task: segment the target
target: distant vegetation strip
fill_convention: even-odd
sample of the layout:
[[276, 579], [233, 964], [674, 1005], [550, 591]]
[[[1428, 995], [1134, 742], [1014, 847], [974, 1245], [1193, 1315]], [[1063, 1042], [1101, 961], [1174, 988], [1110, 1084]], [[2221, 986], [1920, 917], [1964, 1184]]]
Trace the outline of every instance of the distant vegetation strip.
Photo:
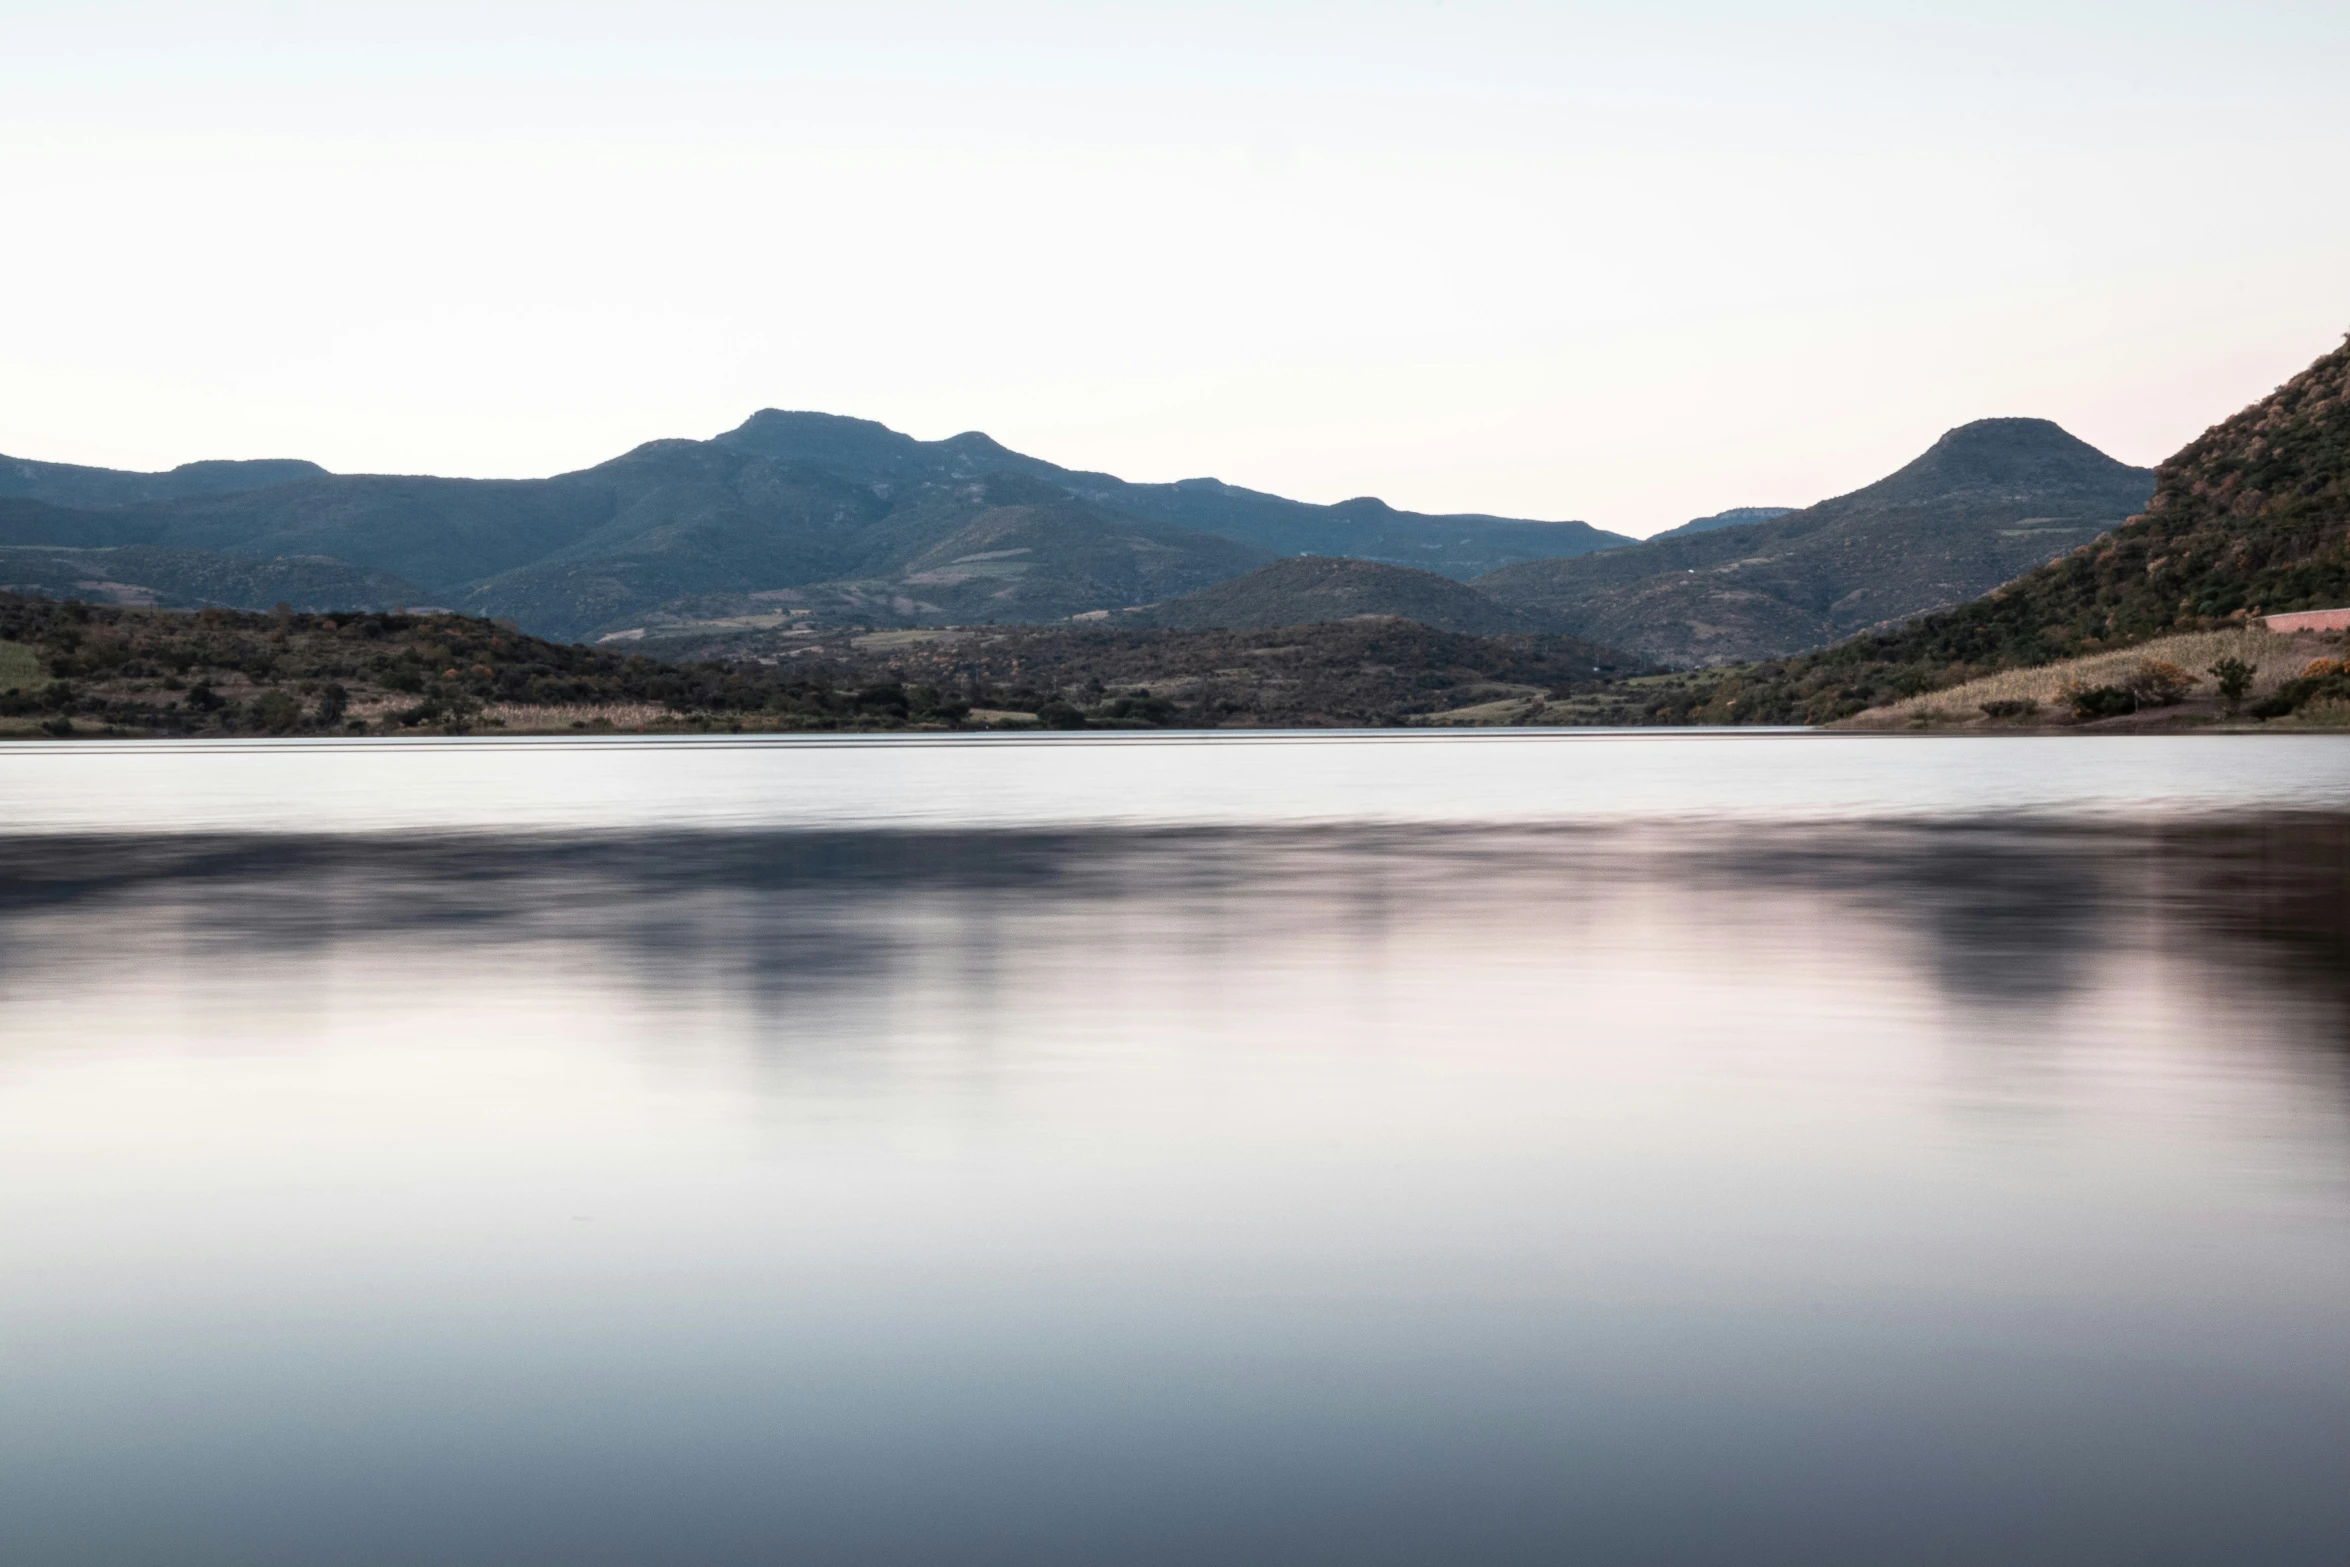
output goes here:
[[214, 609], [188, 613], [0, 595], [0, 644], [18, 650], [0, 662], [0, 734], [28, 737], [113, 734], [171, 736], [521, 732], [640, 728], [771, 730], [942, 728], [959, 725], [970, 706], [955, 694], [883, 683], [844, 688], [826, 671], [668, 663], [535, 639], [493, 622], [453, 615], [244, 613]]
[[1608, 651], [1568, 637], [1467, 637], [1384, 616], [1254, 633], [1012, 628], [726, 639], [719, 659], [673, 645], [665, 658], [547, 642], [502, 624], [454, 614], [181, 612], [0, 594], [0, 734], [206, 736], [661, 730], [752, 732], [897, 729], [1250, 727], [1402, 724], [1505, 695], [1551, 697], [1592, 689], [1621, 670]]
[[1445, 631], [1396, 615], [1365, 616], [1245, 631], [1138, 629], [1109, 625], [1070, 627], [982, 627], [830, 637], [799, 631], [644, 646], [682, 658], [730, 657], [829, 665], [844, 679], [920, 685], [962, 692], [978, 708], [1028, 713], [1049, 727], [1375, 727], [1432, 721], [1500, 699], [1569, 700], [1643, 666], [1617, 652], [1574, 637], [1539, 635], [1482, 636]]

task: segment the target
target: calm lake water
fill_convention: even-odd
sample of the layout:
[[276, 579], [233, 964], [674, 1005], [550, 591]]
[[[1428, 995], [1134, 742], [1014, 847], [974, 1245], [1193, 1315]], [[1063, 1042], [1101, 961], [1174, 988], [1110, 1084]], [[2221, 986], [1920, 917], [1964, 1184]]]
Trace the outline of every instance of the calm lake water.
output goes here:
[[15, 1564], [1380, 1563], [2343, 1563], [2350, 1551], [2350, 739], [1929, 740], [1753, 734], [684, 743], [81, 744], [0, 749], [0, 1561]]

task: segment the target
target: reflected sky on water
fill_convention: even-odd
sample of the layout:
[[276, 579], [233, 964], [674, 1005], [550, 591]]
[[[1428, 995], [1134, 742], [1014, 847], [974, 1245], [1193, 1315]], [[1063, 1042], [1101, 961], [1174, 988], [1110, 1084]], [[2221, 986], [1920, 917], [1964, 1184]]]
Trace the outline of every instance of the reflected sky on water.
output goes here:
[[2350, 823], [2325, 813], [2157, 824], [1783, 823], [952, 832], [725, 832], [20, 836], [0, 863], [0, 1560], [32, 1563], [2341, 1561], [2350, 1547]]

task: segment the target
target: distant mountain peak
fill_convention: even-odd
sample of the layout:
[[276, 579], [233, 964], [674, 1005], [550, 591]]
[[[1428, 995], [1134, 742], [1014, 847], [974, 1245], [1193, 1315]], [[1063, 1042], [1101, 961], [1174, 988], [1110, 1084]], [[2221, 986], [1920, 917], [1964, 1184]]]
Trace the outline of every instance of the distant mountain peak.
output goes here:
[[1771, 506], [1748, 506], [1727, 509], [1718, 513], [1694, 519], [1677, 527], [1662, 531], [1652, 536], [1649, 542], [1765, 522], [1793, 513], [1799, 508]]
[[960, 433], [938, 444], [947, 449], [992, 456], [1013, 457], [1019, 456], [984, 432], [974, 430]]
[[1926, 452], [1886, 478], [1838, 500], [1920, 500], [1973, 491], [2005, 493], [2021, 489], [2104, 486], [2123, 476], [2152, 475], [2109, 456], [2048, 419], [2002, 416], [1970, 422], [1945, 432]]
[[331, 476], [331, 471], [312, 461], [292, 458], [233, 460], [201, 460], [180, 464], [167, 471], [169, 478], [186, 481], [199, 481], [207, 493], [215, 483], [241, 488], [258, 487], [262, 483], [274, 483]]
[[897, 443], [911, 443], [912, 438], [877, 421], [813, 410], [787, 410], [769, 407], [756, 411], [727, 436], [755, 436], [784, 431], [818, 431], [843, 434], [850, 433]]
[[1973, 440], [2022, 437], [2053, 439], [2084, 445], [2054, 421], [2036, 416], [1993, 416], [1971, 421], [1948, 430], [1935, 444], [1942, 445]]

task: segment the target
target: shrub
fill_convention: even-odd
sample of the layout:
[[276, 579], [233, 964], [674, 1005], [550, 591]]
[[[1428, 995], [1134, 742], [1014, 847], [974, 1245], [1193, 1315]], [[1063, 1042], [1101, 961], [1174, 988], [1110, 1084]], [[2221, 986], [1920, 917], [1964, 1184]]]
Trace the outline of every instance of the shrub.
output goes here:
[[2308, 664], [2300, 676], [2281, 685], [2265, 699], [2250, 709], [2252, 716], [2263, 719], [2282, 717], [2306, 710], [2312, 703], [2325, 704], [2350, 701], [2350, 661], [2321, 659]]
[[2041, 704], [2035, 699], [2003, 699], [1984, 702], [1979, 708], [1986, 717], [1996, 720], [2009, 720], [2025, 718], [2037, 714]]
[[273, 733], [285, 733], [294, 728], [302, 719], [301, 701], [286, 691], [272, 691], [253, 702], [252, 716], [255, 726]]
[[2131, 691], [2120, 686], [2106, 685], [2087, 687], [2069, 681], [2060, 689], [2059, 697], [2079, 720], [2090, 721], [2128, 714], [2137, 711], [2138, 699]]
[[1174, 702], [1164, 697], [1146, 694], [1119, 697], [1096, 704], [1088, 716], [1092, 723], [1120, 727], [1164, 727], [1174, 720], [1178, 711]]
[[2195, 677], [2177, 665], [2166, 660], [2150, 659], [2142, 661], [2123, 679], [2122, 686], [2140, 705], [2169, 706], [2179, 703], [2195, 683]]
[[900, 683], [887, 683], [867, 686], [855, 693], [854, 701], [859, 708], [888, 712], [901, 716], [909, 712], [910, 704], [907, 692]]

